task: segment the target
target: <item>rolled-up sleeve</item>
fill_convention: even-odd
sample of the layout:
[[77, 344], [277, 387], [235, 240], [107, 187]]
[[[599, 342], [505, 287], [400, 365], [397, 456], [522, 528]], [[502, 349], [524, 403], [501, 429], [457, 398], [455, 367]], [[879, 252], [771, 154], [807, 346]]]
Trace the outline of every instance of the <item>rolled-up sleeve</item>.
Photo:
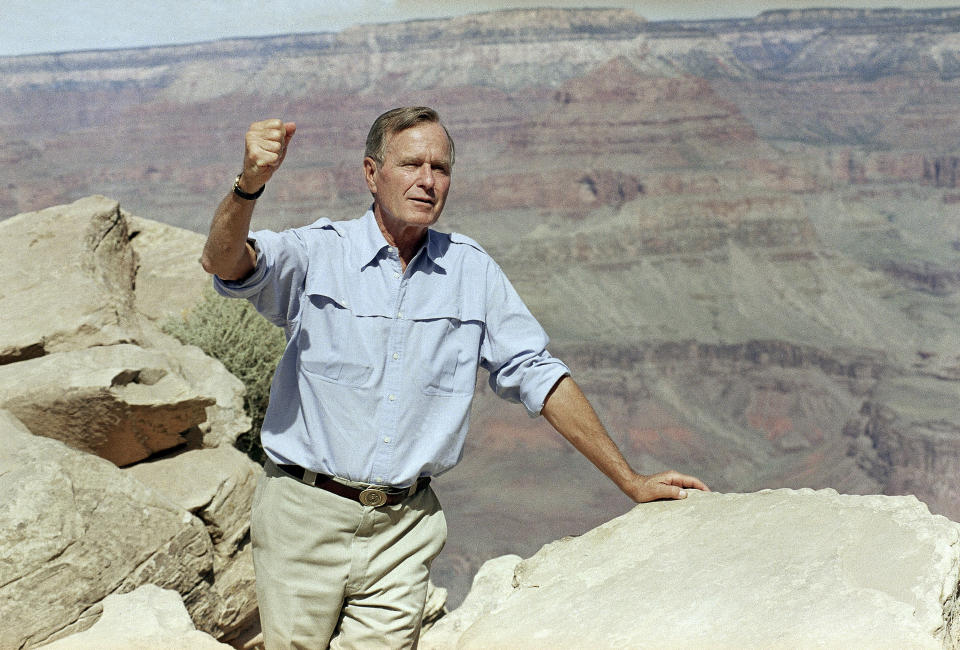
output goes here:
[[539, 322], [535, 319], [502, 271], [494, 263], [488, 271], [485, 330], [481, 347], [481, 363], [490, 373], [489, 384], [497, 395], [509, 401], [521, 403], [532, 418], [539, 415], [549, 392], [560, 378], [571, 373], [569, 368], [560, 360], [550, 355], [546, 349], [549, 339]]
[[225, 297], [247, 299], [254, 305], [258, 312], [275, 325], [286, 328], [297, 315], [308, 264], [308, 255], [305, 243], [297, 231], [292, 230], [279, 233], [268, 231], [251, 232], [247, 240], [256, 250], [256, 265], [251, 275], [241, 281], [227, 281], [215, 276], [213, 281], [215, 290]]

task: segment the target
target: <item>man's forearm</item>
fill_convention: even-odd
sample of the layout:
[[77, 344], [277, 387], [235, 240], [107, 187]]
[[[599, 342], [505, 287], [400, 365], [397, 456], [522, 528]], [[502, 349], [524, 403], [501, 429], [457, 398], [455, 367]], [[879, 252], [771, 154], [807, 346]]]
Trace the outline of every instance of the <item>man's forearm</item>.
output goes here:
[[622, 489], [634, 476], [634, 472], [604, 427], [592, 406], [580, 388], [571, 377], [565, 376], [554, 386], [543, 407], [542, 414], [548, 422], [603, 473]]
[[236, 280], [243, 279], [251, 273], [256, 263], [255, 252], [247, 245], [247, 237], [254, 208], [255, 201], [244, 199], [231, 192], [221, 202], [214, 216], [208, 237], [204, 247], [201, 264], [208, 273], [215, 274], [225, 280]]
[[634, 501], [641, 502], [667, 498], [685, 498], [684, 488], [709, 489], [699, 479], [672, 471], [649, 475], [638, 474], [632, 469], [602, 423], [586, 397], [573, 379], [567, 376], [557, 382], [545, 401], [542, 414], [554, 428]]

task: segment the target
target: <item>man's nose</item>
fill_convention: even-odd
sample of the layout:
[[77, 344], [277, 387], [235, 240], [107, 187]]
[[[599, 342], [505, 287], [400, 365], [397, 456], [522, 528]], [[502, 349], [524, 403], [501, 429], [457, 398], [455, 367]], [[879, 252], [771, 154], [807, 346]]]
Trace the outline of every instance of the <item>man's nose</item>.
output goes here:
[[418, 176], [418, 184], [427, 189], [429, 189], [433, 187], [435, 183], [434, 172], [432, 167], [429, 163], [425, 163], [420, 166]]

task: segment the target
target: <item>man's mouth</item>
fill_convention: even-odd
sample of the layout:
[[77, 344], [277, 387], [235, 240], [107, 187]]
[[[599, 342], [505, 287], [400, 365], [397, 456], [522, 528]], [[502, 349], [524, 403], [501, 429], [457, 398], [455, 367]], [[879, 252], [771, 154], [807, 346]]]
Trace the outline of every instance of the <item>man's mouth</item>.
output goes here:
[[434, 204], [434, 200], [428, 198], [410, 197], [410, 200], [414, 202], [419, 204], [433, 206]]

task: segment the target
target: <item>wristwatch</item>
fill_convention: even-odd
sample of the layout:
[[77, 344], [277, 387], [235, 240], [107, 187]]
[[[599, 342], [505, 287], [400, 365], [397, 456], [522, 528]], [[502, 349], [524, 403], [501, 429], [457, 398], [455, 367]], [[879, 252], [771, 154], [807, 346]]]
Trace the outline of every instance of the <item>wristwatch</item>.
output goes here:
[[240, 188], [239, 183], [242, 175], [242, 171], [236, 178], [233, 187], [233, 193], [239, 197], [246, 200], [256, 200], [264, 193], [265, 185], [261, 186], [255, 193], [247, 193]]

